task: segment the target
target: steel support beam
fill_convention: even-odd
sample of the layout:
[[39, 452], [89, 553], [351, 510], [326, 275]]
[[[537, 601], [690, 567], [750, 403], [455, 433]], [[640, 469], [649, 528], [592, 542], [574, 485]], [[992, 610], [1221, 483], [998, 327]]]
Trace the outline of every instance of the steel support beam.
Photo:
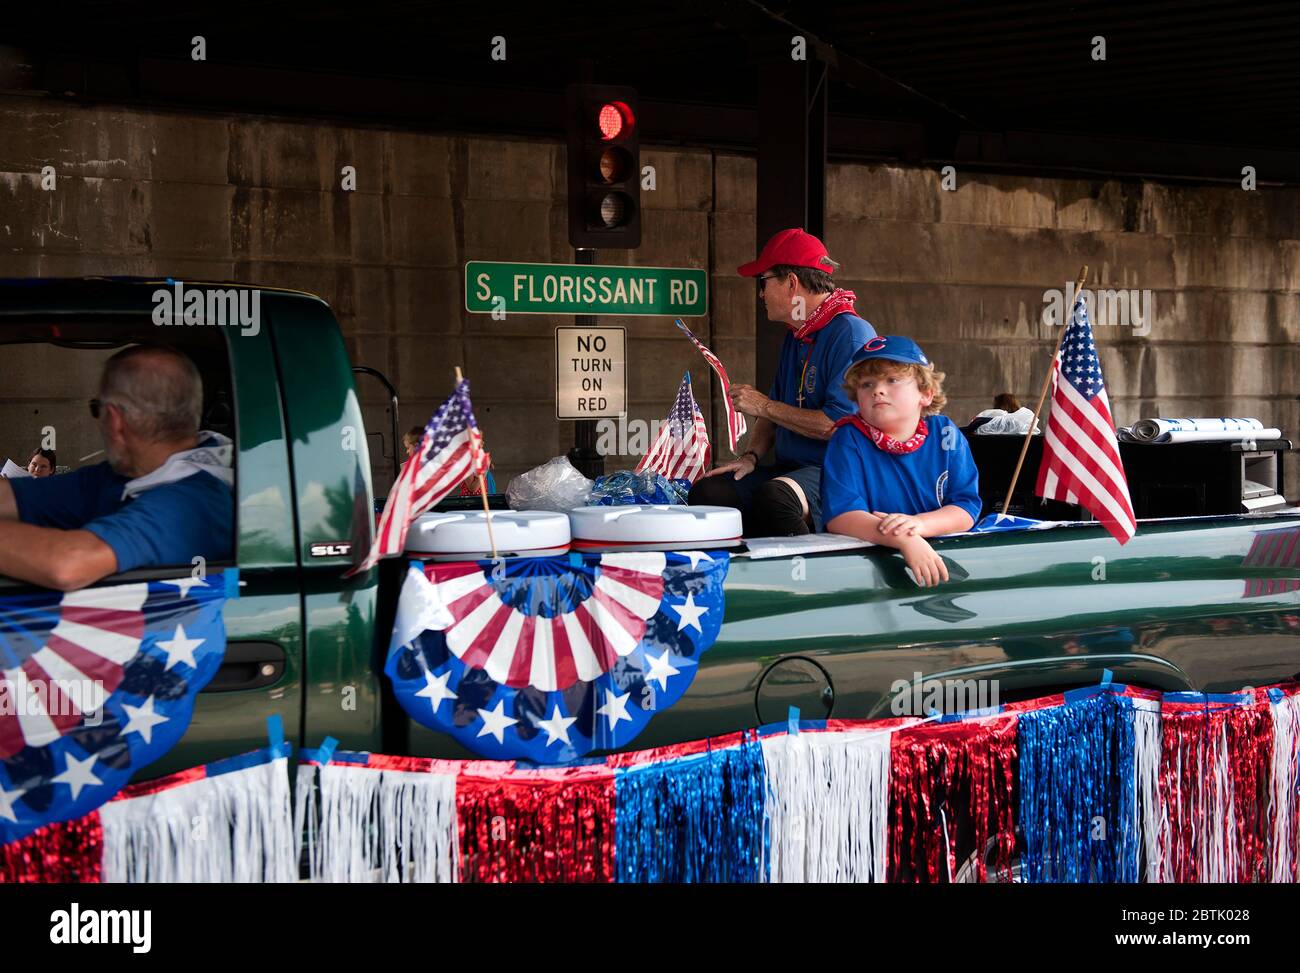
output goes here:
[[[759, 247], [777, 231], [799, 226], [820, 237], [825, 234], [827, 119], [827, 67], [817, 60], [792, 60], [787, 46], [780, 54], [758, 60], [758, 112], [756, 206], [756, 243]], [[763, 303], [756, 304], [755, 349], [756, 387], [766, 391], [775, 375], [785, 328], [768, 321]]]

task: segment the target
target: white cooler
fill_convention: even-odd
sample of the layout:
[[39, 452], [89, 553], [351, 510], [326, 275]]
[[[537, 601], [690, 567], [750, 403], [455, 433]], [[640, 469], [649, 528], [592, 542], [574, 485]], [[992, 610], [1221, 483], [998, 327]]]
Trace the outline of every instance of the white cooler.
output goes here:
[[[407, 536], [406, 551], [436, 561], [478, 560], [492, 557], [485, 511], [469, 511], [430, 512], [422, 515], [412, 524]], [[491, 514], [491, 523], [498, 554], [502, 556], [548, 556], [568, 552], [570, 545], [570, 522], [566, 514], [547, 511], [529, 511], [493, 510]]]
[[569, 512], [573, 549], [585, 551], [606, 551], [629, 550], [663, 551], [737, 547], [742, 543], [742, 518], [738, 509], [718, 506], [649, 505], [576, 507]]

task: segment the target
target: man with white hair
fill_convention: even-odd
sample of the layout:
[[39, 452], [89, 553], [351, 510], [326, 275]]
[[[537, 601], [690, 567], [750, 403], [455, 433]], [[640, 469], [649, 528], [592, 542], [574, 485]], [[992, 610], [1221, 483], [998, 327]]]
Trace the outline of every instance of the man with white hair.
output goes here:
[[108, 460], [67, 474], [40, 479], [0, 479], [0, 574], [45, 587], [66, 591], [81, 588], [112, 574], [161, 565], [190, 565], [196, 556], [208, 561], [229, 560], [233, 551], [233, 447], [229, 438], [199, 429], [203, 396], [201, 377], [190, 358], [171, 348], [138, 344], [117, 353], [105, 363], [97, 397], [90, 401], [90, 413], [99, 423]]

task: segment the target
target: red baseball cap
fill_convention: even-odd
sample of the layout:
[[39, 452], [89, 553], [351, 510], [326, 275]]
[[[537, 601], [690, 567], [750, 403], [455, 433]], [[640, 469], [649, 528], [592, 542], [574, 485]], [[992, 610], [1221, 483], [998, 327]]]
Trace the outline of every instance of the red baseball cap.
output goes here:
[[829, 274], [833, 273], [834, 267], [822, 242], [816, 237], [799, 228], [791, 228], [776, 233], [766, 244], [756, 260], [739, 266], [737, 273], [742, 276], [757, 277], [774, 266], [783, 265], [816, 269]]

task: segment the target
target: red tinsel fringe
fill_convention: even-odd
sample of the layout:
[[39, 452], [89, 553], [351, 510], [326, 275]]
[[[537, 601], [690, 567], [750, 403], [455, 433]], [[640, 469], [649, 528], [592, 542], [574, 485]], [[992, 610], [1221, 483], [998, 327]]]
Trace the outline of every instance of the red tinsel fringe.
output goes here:
[[457, 811], [460, 824], [460, 882], [610, 882], [614, 880], [615, 784], [613, 772], [601, 765], [557, 770], [509, 770], [511, 763], [501, 763], [501, 774], [486, 773], [489, 762], [476, 762], [477, 774], [462, 774], [457, 781]]
[[0, 847], [0, 883], [97, 883], [102, 881], [103, 833], [98, 812], [94, 812], [80, 819], [48, 825], [20, 840]]
[[1161, 795], [1168, 812], [1170, 848], [1165, 849], [1173, 882], [1193, 883], [1207, 880], [1202, 874], [1202, 842], [1208, 839], [1210, 819], [1215, 816], [1213, 793], [1221, 736], [1226, 752], [1226, 768], [1231, 789], [1231, 819], [1225, 822], [1228, 840], [1232, 842], [1236, 867], [1229, 880], [1239, 882], [1268, 881], [1269, 850], [1276, 809], [1271, 807], [1270, 794], [1274, 731], [1268, 703], [1257, 698], [1255, 703], [1243, 706], [1220, 703], [1166, 704], [1162, 711]]
[[889, 881], [937, 882], [957, 873], [957, 832], [960, 821], [969, 820], [977, 856], [979, 881], [986, 881], [985, 849], [991, 834], [996, 837], [995, 866], [1009, 870], [1015, 849], [1013, 793], [1015, 785], [1016, 716], [1001, 716], [985, 720], [945, 724], [933, 723], [897, 731], [891, 739], [890, 827]]

